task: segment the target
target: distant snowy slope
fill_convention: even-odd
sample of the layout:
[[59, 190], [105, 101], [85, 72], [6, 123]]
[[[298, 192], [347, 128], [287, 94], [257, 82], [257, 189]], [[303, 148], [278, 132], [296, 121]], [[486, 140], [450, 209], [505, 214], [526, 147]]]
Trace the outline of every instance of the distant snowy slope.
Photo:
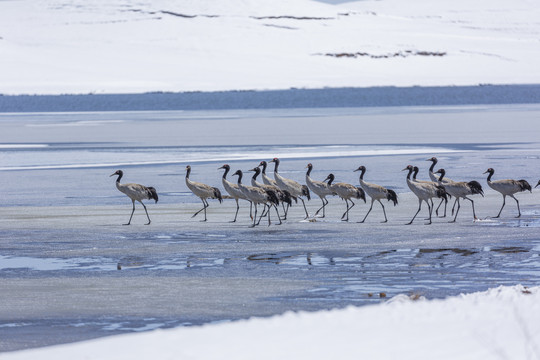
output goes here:
[[102, 0], [89, 1], [77, 0], [0, 0], [0, 94], [119, 93], [132, 93], [154, 91], [208, 91], [217, 90], [311, 88], [352, 86], [357, 87], [392, 85], [454, 85], [540, 83], [540, 68], [536, 64], [540, 54], [540, 9], [536, 1], [478, 0], [401, 1], [397, 0], [363, 1], [334, 5], [308, 0], [160, 0], [154, 1]]
[[501, 287], [482, 292], [452, 297], [444, 300], [414, 301], [402, 294], [385, 304], [310, 313], [291, 313], [266, 319], [255, 319], [197, 327], [160, 330], [132, 335], [124, 335], [47, 348], [0, 354], [0, 359], [9, 360], [39, 359], [44, 360], [97, 359], [103, 360], [142, 359], [281, 359], [315, 360], [320, 359], [391, 359], [412, 360], [435, 359], [441, 360], [468, 359], [538, 359], [540, 355], [540, 287], [528, 289], [519, 285], [512, 287]]

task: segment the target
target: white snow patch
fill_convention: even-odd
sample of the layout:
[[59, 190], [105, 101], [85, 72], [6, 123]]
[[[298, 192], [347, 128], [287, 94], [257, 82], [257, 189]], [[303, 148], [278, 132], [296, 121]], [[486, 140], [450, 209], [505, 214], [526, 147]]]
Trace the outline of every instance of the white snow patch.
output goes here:
[[105, 0], [88, 1], [78, 0], [0, 1], [0, 94], [125, 93], [136, 93], [154, 91], [200, 91], [338, 87], [458, 85], [540, 83], [540, 67], [536, 66], [540, 51], [540, 9], [536, 1], [524, 0], [440, 0], [436, 1], [408, 0], [359, 1], [334, 5], [308, 0], [192, 0], [188, 1], [160, 0], [153, 1]]
[[540, 357], [540, 287], [529, 288], [518, 285], [511, 287], [497, 287], [487, 291], [451, 297], [443, 300], [412, 300], [410, 296], [400, 295], [381, 305], [348, 308], [330, 311], [290, 313], [265, 319], [260, 318], [194, 327], [160, 330], [138, 334], [122, 335], [65, 345], [1, 354], [0, 358], [7, 360], [38, 359], [115, 359], [291, 359], [359, 359], [363, 358], [386, 359], [536, 359]]

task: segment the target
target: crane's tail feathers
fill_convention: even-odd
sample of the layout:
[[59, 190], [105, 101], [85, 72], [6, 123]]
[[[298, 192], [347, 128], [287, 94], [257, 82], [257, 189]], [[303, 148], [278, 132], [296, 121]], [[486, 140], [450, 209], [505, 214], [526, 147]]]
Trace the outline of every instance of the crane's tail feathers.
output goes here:
[[528, 190], [532, 192], [532, 190], [531, 186], [527, 181], [522, 179], [517, 181], [520, 187], [520, 191], [523, 191]]
[[221, 204], [223, 200], [223, 198], [219, 189], [214, 187], [213, 190], [213, 198], [217, 198], [218, 199]]
[[146, 188], [148, 199], [154, 199], [156, 204], [158, 201], [158, 195], [156, 189], [153, 187], [148, 187]]
[[437, 185], [436, 188], [436, 196], [445, 200], [445, 202], [448, 202], [448, 198], [450, 197], [450, 194], [447, 193], [443, 185]]
[[356, 198], [364, 200], [365, 203], [366, 201], [365, 191], [360, 187], [356, 187], [357, 192], [356, 193]]
[[273, 204], [277, 205], [279, 204], [279, 200], [276, 194], [273, 190], [267, 190], [268, 197], [270, 202]]
[[387, 199], [388, 201], [392, 201], [394, 204], [395, 207], [398, 203], [398, 199], [397, 195], [394, 190], [388, 189], [387, 190]]
[[467, 183], [468, 185], [471, 189], [472, 194], [479, 194], [483, 196], [484, 196], [483, 190], [481, 184], [478, 182], [473, 180]]
[[291, 194], [287, 191], [281, 191], [277, 193], [279, 200], [283, 202], [288, 204], [290, 207], [292, 204], [292, 199]]
[[309, 201], [311, 199], [310, 194], [309, 188], [305, 185], [302, 185], [302, 195], [306, 196]]

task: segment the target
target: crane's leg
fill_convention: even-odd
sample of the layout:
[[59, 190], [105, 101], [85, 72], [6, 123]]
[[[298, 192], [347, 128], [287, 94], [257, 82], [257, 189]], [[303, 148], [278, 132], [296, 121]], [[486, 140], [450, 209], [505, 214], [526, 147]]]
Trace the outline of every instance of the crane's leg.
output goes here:
[[509, 195], [516, 201], [518, 210], [518, 216], [515, 217], [518, 218], [521, 216], [521, 215], [519, 203], [519, 201], [517, 200], [518, 199], [513, 196], [515, 195]]
[[201, 200], [203, 204], [203, 208], [198, 211], [192, 215], [192, 218], [199, 214], [201, 212], [206, 209], [206, 204], [204, 200], [204, 199], [201, 198]]
[[135, 210], [135, 202], [133, 199], [132, 202], [133, 206], [131, 215], [129, 220], [128, 223], [122, 225], [130, 225], [131, 220]]
[[417, 211], [410, 222], [405, 225], [409, 225], [412, 224], [414, 220], [420, 211], [421, 209], [422, 200], [420, 198], [419, 201], [419, 207]]
[[147, 209], [143, 202], [141, 200], [140, 202], [142, 205], [146, 213], [148, 219], [148, 223], [147, 223], [144, 225], [148, 225], [152, 222], [151, 221], [148, 214]]
[[503, 195], [503, 203], [501, 208], [497, 216], [493, 217], [495, 218], [499, 218], [505, 205], [505, 201], [506, 195]]
[[358, 222], [360, 223], [364, 223], [364, 222], [368, 216], [372, 209], [374, 201], [373, 197], [371, 200], [371, 205], [368, 211], [362, 221]]
[[383, 212], [385, 219], [385, 220], [381, 222], [384, 223], [388, 222], [387, 217], [385, 212], [385, 208], [381, 201], [379, 200], [378, 200], [382, 207], [383, 211]]
[[236, 200], [237, 209], [236, 207], [236, 212], [234, 220], [230, 221], [232, 222], [234, 222], [232, 223], [236, 222], [238, 213], [239, 211], [239, 201], [238, 199], [234, 199]]
[[289, 208], [289, 204], [287, 204], [286, 208], [285, 205], [282, 201], [282, 205], [284, 212], [284, 218], [283, 216], [282, 220], [287, 220], [287, 216]]
[[273, 207], [275, 208], [276, 212], [279, 222], [280, 223], [276, 225], [280, 225], [282, 224], [282, 220], [281, 220], [277, 206], [274, 205]]
[[253, 219], [252, 209], [253, 205], [252, 201], [250, 201], [248, 200], [250, 204], [250, 218]]
[[257, 205], [258, 204], [254, 203], [254, 208], [255, 208], [253, 220], [253, 224], [249, 227], [254, 227], [256, 226], [255, 222], [257, 217]]
[[436, 216], [438, 216], [438, 211], [443, 202], [445, 203], [444, 210], [444, 215], [441, 217], [446, 217], [446, 213], [448, 200], [445, 200], [443, 197], [440, 202], [435, 212], [436, 212]]
[[[459, 197], [456, 197], [457, 207], [455, 214], [455, 216], [453, 220], [449, 222], [453, 223], [456, 222], [457, 217], [460, 209], [460, 204]], [[453, 215], [453, 210], [452, 213]]]
[[271, 224], [271, 221], [270, 216], [271, 216], [270, 212], [271, 208], [271, 205], [268, 205], [268, 209], [267, 213], [268, 217], [268, 226], [272, 225]]
[[351, 199], [348, 200], [351, 202], [351, 206], [347, 208], [346, 215], [346, 219], [343, 221], [349, 221], [349, 215], [348, 215], [351, 208], [352, 210], [352, 206], [353, 208], [355, 204]]
[[459, 207], [459, 198], [456, 198], [452, 208], [451, 214], [454, 215], [454, 212], [456, 204], [457, 203]]
[[429, 218], [428, 219], [429, 222], [424, 225], [431, 225], [432, 223], [432, 218], [433, 206], [430, 206], [430, 204], [427, 200], [426, 203], [428, 207]]
[[473, 200], [465, 196], [464, 199], [466, 199], [470, 201], [471, 201], [472, 208], [473, 212], [473, 216], [474, 220], [478, 220], [478, 219], [475, 213], [474, 202]]
[[341, 218], [342, 221], [344, 221], [344, 217], [345, 217], [349, 209], [348, 204], [348, 200], [346, 199], [344, 199], [346, 203], [346, 210], [343, 214]]
[[299, 199], [302, 201], [303, 205], [306, 215], [305, 219], [308, 219], [309, 217], [309, 215], [306, 207], [305, 204], [304, 200], [301, 198]]
[[325, 215], [325, 206], [327, 205], [328, 201], [327, 199], [325, 204], [325, 199], [323, 198], [321, 198], [322, 204], [323, 204], [322, 207], [319, 208], [316, 212], [314, 216], [315, 218], [321, 210], [323, 210], [323, 214], [322, 216], [324, 219]]
[[260, 216], [258, 221], [257, 221], [256, 225], [259, 225], [262, 218], [262, 217], [266, 216], [269, 212], [269, 211], [267, 212], [266, 210], [267, 204], [264, 204], [263, 206], [263, 210]]
[[[431, 204], [431, 209], [434, 209], [434, 206], [432, 198], [429, 199], [429, 200]], [[426, 220], [430, 220], [430, 218], [426, 218], [428, 219], [424, 219]]]
[[207, 221], [207, 210], [206, 210], [209, 205], [206, 199], [203, 199], [204, 206], [203, 210], [204, 208], [204, 220], [201, 221]]

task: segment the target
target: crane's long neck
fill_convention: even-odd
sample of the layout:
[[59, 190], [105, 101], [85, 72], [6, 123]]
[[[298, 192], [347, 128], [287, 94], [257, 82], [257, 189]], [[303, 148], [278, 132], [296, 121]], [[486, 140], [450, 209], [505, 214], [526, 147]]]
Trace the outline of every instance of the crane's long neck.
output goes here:
[[360, 180], [363, 180], [364, 175], [366, 171], [366, 168], [363, 168], [361, 171], [360, 176]]
[[329, 177], [328, 182], [327, 181], [328, 186], [332, 185], [332, 183], [334, 179], [333, 175], [332, 177]]
[[191, 170], [190, 166], [188, 169], [187, 167], [186, 174], [186, 180], [189, 179], [190, 174]]
[[227, 175], [230, 170], [230, 168], [228, 167], [223, 168], [225, 169], [225, 172], [223, 174], [223, 179], [226, 179]]
[[417, 175], [419, 171], [419, 168], [414, 168], [413, 175], [413, 180], [416, 180]]
[[275, 164], [274, 173], [278, 173], [279, 161], [280, 160], [275, 160]]
[[437, 163], [437, 160], [431, 160], [432, 162], [432, 164], [429, 169], [430, 172], [434, 172], [434, 168]]
[[259, 168], [255, 168], [255, 172], [253, 176], [252, 175], [252, 179], [256, 181], [257, 178], [260, 173], [260, 169]]
[[119, 173], [121, 174], [118, 174], [118, 178], [116, 179], [116, 183], [119, 184], [120, 184], [121, 178], [123, 177], [123, 173]]
[[439, 180], [437, 181], [442, 182], [443, 178], [445, 175], [445, 171], [441, 171], [440, 174]]
[[238, 179], [237, 183], [240, 185], [242, 185], [242, 182], [241, 184], [243, 174], [244, 173], [240, 172], [238, 174]]
[[262, 167], [262, 174], [266, 175], [266, 172], [267, 164], [265, 161], [261, 163]]
[[308, 169], [306, 173], [306, 176], [310, 176], [311, 172], [313, 167], [312, 166], [308, 166]]
[[410, 168], [408, 170], [407, 179], [408, 181], [412, 180], [410, 178], [413, 170], [414, 169]]
[[490, 182], [491, 182], [491, 177], [493, 176], [494, 172], [489, 172], [489, 174], [487, 178], [487, 181]]

